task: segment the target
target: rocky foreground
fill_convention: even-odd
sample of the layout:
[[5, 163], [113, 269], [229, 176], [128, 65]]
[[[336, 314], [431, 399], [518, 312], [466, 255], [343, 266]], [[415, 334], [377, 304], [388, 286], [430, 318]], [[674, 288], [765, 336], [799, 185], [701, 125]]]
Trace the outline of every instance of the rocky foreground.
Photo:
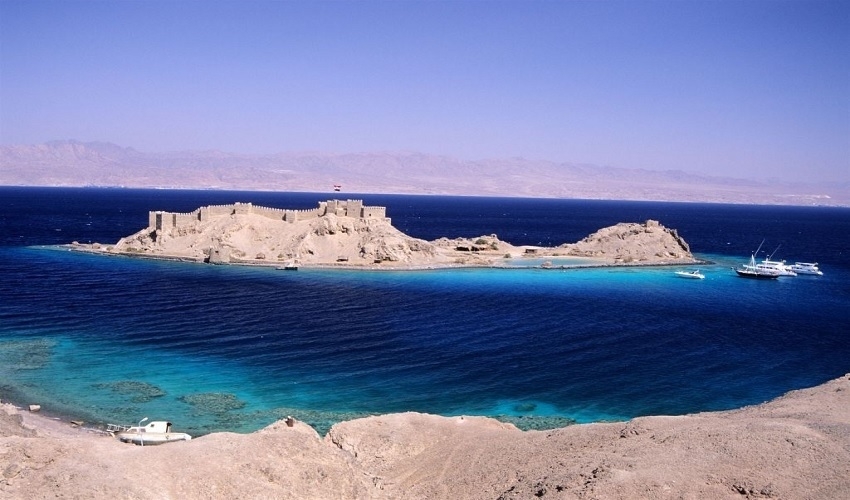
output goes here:
[[377, 416], [336, 424], [324, 438], [300, 421], [289, 427], [282, 421], [252, 434], [215, 433], [184, 442], [142, 448], [4, 405], [0, 407], [0, 497], [15, 499], [50, 498], [138, 499], [263, 498], [322, 499], [543, 499], [733, 498], [828, 499], [850, 498], [850, 374], [814, 388], [795, 391], [768, 403], [738, 410], [673, 417], [646, 417], [619, 423], [577, 425], [550, 431], [520, 431], [511, 425], [480, 417], [443, 417], [413, 413]]
[[[469, 238], [443, 238], [427, 241], [409, 236], [394, 227], [390, 219], [382, 216], [346, 216], [346, 202], [330, 200], [299, 220], [297, 212], [290, 211], [291, 221], [269, 215], [286, 211], [237, 203], [231, 207], [202, 207], [189, 214], [151, 213], [151, 225], [113, 244], [71, 245], [76, 249], [123, 255], [176, 259], [200, 262], [280, 266], [386, 268], [429, 268], [459, 266], [504, 266], [526, 257], [543, 258], [586, 258], [586, 265], [626, 265], [696, 263], [687, 243], [674, 231], [651, 219], [643, 223], [623, 223], [600, 230], [577, 243], [568, 243], [555, 247], [515, 246], [492, 235]], [[358, 201], [357, 208], [363, 210]]]

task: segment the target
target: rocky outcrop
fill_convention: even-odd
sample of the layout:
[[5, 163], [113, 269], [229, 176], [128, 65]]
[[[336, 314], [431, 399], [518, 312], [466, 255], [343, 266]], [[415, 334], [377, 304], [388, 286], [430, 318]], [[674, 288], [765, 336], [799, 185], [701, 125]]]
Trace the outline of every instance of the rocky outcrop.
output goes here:
[[[74, 245], [77, 249], [118, 254], [210, 262], [216, 264], [235, 263], [239, 264], [415, 268], [461, 266], [504, 266], [507, 260], [525, 256], [542, 257], [583, 257], [591, 259], [587, 265], [621, 265], [676, 264], [696, 262], [687, 244], [676, 232], [651, 219], [643, 224], [623, 223], [600, 230], [577, 243], [551, 247], [517, 247], [501, 240], [495, 234], [469, 238], [440, 238], [431, 242], [411, 237], [392, 226], [390, 219], [380, 216], [361, 217], [332, 213], [326, 206], [343, 207], [333, 200], [321, 206], [322, 214], [290, 220], [260, 215], [272, 210], [247, 204], [237, 204], [217, 214], [208, 214], [210, 206], [188, 214], [151, 213], [152, 226], [122, 239], [115, 245]], [[160, 223], [174, 219], [174, 224]]]
[[693, 256], [688, 245], [675, 230], [666, 228], [657, 221], [647, 220], [644, 224], [632, 223], [622, 223], [602, 229], [588, 236], [577, 243], [563, 245], [559, 248], [565, 249], [568, 255], [586, 257], [608, 259], [627, 264], [693, 262]]
[[388, 263], [396, 265], [415, 265], [439, 260], [435, 247], [426, 241], [410, 237], [399, 231], [386, 218], [360, 218], [332, 215], [290, 223], [271, 219], [252, 214], [231, 214], [167, 231], [152, 231], [148, 228], [122, 239], [108, 251], [123, 254], [182, 258], [217, 263], [283, 263], [369, 265], [376, 263]]

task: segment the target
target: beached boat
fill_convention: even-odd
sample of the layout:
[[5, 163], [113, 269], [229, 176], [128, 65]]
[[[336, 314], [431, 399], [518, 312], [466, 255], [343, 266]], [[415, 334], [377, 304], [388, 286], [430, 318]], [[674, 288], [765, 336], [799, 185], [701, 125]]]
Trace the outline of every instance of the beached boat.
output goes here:
[[698, 269], [691, 271], [676, 271], [675, 274], [679, 277], [690, 279], [704, 279], [705, 277]]
[[823, 272], [819, 268], [817, 263], [796, 262], [796, 263], [790, 266], [791, 270], [798, 274], [815, 275], [822, 276]]
[[189, 434], [180, 432], [174, 432], [171, 430], [172, 422], [162, 421], [153, 421], [145, 426], [127, 426], [112, 424], [107, 425], [107, 431], [123, 442], [144, 446], [145, 445], [157, 445], [171, 442], [192, 440], [192, 438]]

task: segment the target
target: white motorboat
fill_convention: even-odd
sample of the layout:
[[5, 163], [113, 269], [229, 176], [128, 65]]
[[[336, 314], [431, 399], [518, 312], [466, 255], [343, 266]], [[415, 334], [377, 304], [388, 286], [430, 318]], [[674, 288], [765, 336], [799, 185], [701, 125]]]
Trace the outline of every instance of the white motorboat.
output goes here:
[[818, 268], [818, 264], [816, 263], [797, 262], [789, 267], [791, 270], [798, 274], [815, 275], [822, 276], [823, 272]]
[[704, 279], [705, 277], [698, 269], [691, 271], [676, 271], [675, 274], [680, 277], [684, 278], [693, 279]]
[[144, 446], [145, 445], [157, 445], [171, 442], [192, 440], [192, 438], [189, 434], [180, 432], [174, 432], [171, 430], [172, 422], [162, 421], [153, 421], [145, 426], [126, 426], [111, 424], [107, 425], [107, 431], [123, 442]]

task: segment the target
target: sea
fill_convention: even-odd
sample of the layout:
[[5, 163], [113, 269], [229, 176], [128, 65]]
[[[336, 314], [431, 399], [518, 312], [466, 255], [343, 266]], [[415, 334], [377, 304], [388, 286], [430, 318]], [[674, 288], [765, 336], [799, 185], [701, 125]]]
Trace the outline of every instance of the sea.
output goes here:
[[[85, 421], [87, 425], [134, 424], [144, 418], [172, 421], [175, 429], [198, 435], [219, 431], [252, 432], [290, 415], [325, 433], [335, 422], [376, 414], [413, 411], [444, 415], [492, 416], [526, 429], [730, 409], [761, 403], [795, 389], [810, 387], [850, 372], [850, 208], [586, 200], [359, 194], [71, 188], [0, 187], [0, 399], [20, 405], [39, 404], [45, 414]], [[366, 205], [384, 206], [395, 227], [417, 238], [496, 236], [515, 245], [556, 245], [579, 240], [604, 226], [652, 219], [678, 231], [703, 263], [696, 266], [611, 267], [548, 270], [535, 265], [506, 269], [380, 271], [303, 268], [293, 272], [266, 268], [212, 265], [79, 253], [61, 246], [75, 241], [112, 243], [147, 226], [148, 210], [187, 212], [204, 205], [243, 202], [272, 207], [306, 209], [331, 198], [363, 200]], [[738, 277], [732, 269], [759, 249], [758, 257], [819, 263], [824, 276], [801, 276], [762, 281]], [[674, 272], [699, 267], [705, 280], [681, 279]]]

